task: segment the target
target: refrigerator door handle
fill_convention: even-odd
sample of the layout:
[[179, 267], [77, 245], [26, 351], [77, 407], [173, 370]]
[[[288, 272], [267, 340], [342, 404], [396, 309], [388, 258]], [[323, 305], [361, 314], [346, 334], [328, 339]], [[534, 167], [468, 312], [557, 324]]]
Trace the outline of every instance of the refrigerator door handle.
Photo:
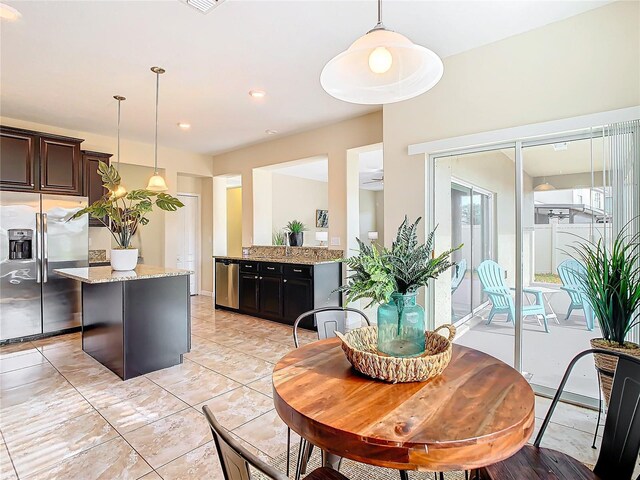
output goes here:
[[35, 244], [36, 266], [36, 283], [41, 283], [42, 260], [41, 259], [41, 221], [40, 214], [36, 212], [36, 227]]
[[47, 214], [43, 212], [42, 216], [43, 250], [43, 283], [46, 283], [48, 280], [48, 235], [47, 231], [48, 227], [48, 223]]

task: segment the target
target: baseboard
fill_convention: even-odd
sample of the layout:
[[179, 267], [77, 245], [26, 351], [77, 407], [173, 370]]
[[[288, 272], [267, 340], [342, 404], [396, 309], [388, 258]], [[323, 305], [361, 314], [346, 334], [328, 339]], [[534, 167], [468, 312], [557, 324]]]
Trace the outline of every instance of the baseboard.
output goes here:
[[207, 296], [212, 297], [213, 297], [213, 293], [212, 291], [200, 290], [199, 295]]

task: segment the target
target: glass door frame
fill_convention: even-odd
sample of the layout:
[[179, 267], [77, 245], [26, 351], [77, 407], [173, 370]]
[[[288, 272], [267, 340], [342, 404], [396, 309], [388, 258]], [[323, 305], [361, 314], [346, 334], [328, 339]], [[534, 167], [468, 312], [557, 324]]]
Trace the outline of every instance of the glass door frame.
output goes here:
[[[459, 185], [470, 190], [470, 226], [473, 227], [475, 225], [473, 219], [473, 196], [476, 192], [489, 198], [491, 205], [491, 215], [490, 219], [491, 231], [489, 242], [489, 249], [494, 257], [495, 255], [495, 248], [496, 226], [493, 222], [495, 218], [495, 202], [494, 193], [488, 190], [453, 176], [450, 183]], [[455, 322], [454, 326], [457, 326], [465, 322], [470, 318], [481, 310], [486, 305], [487, 301], [480, 303], [474, 308], [474, 292], [473, 285], [474, 275], [473, 271], [474, 259], [474, 245], [473, 228], [471, 228], [471, 243], [469, 267], [471, 271], [470, 306], [470, 313]], [[432, 314], [429, 318], [434, 318]]]
[[[435, 183], [436, 161], [441, 158], [505, 149], [515, 149], [515, 196], [516, 200], [515, 211], [515, 309], [514, 330], [514, 368], [523, 373], [523, 361], [522, 357], [523, 341], [523, 320], [522, 316], [523, 300], [523, 239], [524, 235], [523, 224], [523, 149], [528, 147], [588, 139], [603, 138], [607, 135], [606, 126], [585, 128], [572, 132], [561, 132], [534, 137], [525, 137], [504, 142], [488, 143], [480, 146], [437, 151], [426, 155], [425, 181], [428, 191], [425, 199], [426, 203], [427, 220], [426, 225], [427, 231], [432, 231], [435, 226], [434, 221], [436, 213], [435, 197], [436, 187]], [[565, 392], [562, 397], [567, 401], [588, 407], [597, 408], [597, 400], [590, 397], [569, 392]], [[428, 288], [426, 293], [428, 316], [430, 323], [435, 317], [435, 306], [433, 288]], [[532, 383], [535, 392], [540, 395], [552, 397], [555, 393], [555, 389]], [[604, 163], [603, 174], [603, 185], [607, 185], [606, 178], [607, 167], [605, 157], [605, 148], [603, 143], [603, 152], [594, 152], [591, 146], [591, 168], [593, 177], [593, 162], [594, 154], [602, 154]], [[640, 338], [640, 325], [637, 325], [632, 333], [632, 338]], [[433, 328], [433, 324], [428, 327]]]

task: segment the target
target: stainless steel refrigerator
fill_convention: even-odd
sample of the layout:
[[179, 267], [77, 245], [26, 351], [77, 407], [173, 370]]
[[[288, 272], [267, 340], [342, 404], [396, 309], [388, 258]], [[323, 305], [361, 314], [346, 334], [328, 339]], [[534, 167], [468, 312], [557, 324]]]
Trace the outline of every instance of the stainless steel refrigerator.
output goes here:
[[0, 191], [0, 340], [5, 340], [64, 330], [81, 325], [81, 299], [79, 282], [56, 275], [53, 271], [60, 268], [88, 267], [88, 214], [77, 220], [67, 221], [75, 212], [87, 205], [87, 197], [53, 195]]

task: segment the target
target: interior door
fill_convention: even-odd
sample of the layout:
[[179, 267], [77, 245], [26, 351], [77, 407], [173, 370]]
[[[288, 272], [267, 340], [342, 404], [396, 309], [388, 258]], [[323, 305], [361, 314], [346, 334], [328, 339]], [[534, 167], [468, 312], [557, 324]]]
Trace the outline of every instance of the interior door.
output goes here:
[[43, 268], [42, 285], [43, 333], [56, 332], [81, 325], [82, 313], [80, 284], [76, 281], [56, 274], [54, 269], [81, 267], [88, 267], [88, 214], [76, 220], [68, 220], [74, 213], [88, 204], [85, 197], [50, 195], [42, 195]]
[[190, 290], [192, 295], [198, 294], [197, 261], [197, 240], [198, 210], [198, 197], [193, 195], [183, 194], [179, 194], [178, 197], [185, 206], [177, 210], [179, 225], [177, 268], [190, 270], [196, 272], [190, 276]]

